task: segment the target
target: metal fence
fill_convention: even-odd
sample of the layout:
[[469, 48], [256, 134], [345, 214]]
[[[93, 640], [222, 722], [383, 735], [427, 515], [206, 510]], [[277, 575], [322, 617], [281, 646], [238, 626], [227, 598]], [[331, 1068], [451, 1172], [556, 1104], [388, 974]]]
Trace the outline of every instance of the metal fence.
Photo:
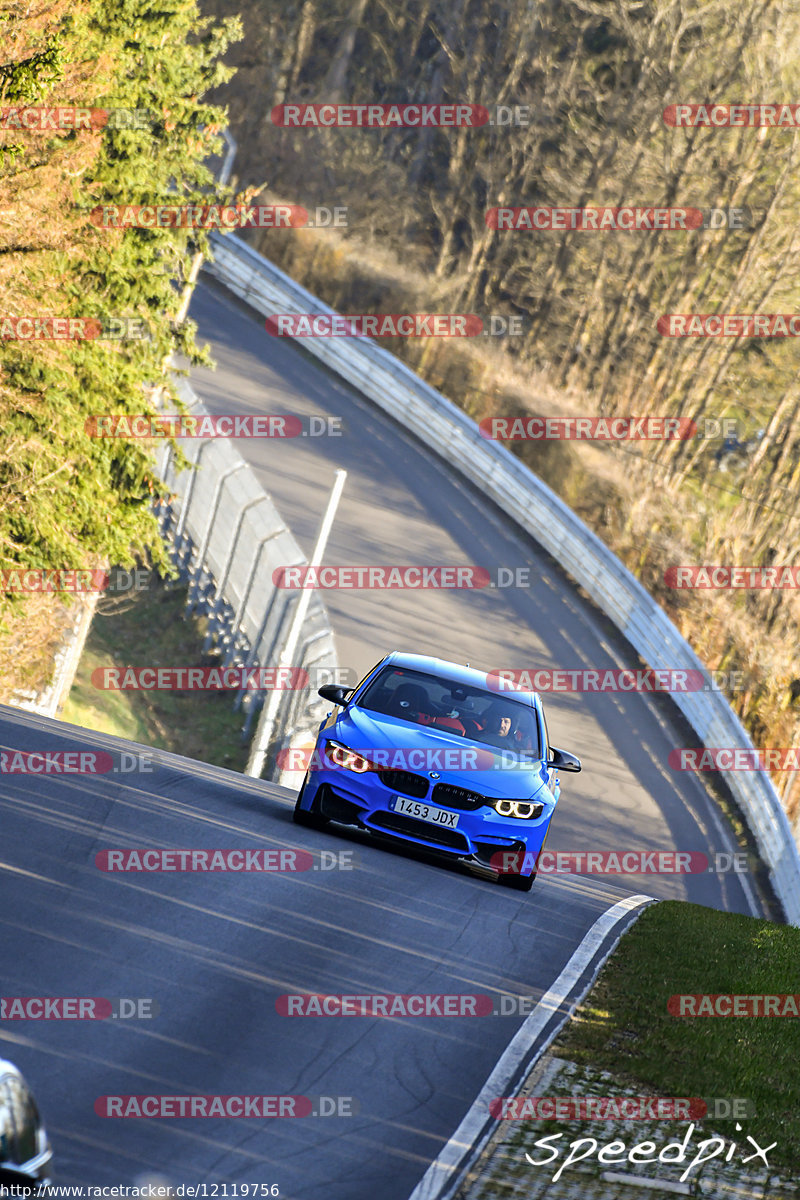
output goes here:
[[[188, 583], [187, 613], [198, 609], [209, 617], [204, 651], [216, 646], [223, 667], [255, 668], [277, 664], [300, 592], [276, 587], [272, 576], [277, 568], [306, 562], [290, 530], [242, 457], [227, 438], [181, 440], [180, 447], [193, 467], [176, 472], [175, 456], [166, 442], [157, 455], [157, 471], [171, 494], [159, 510], [160, 526], [182, 578]], [[311, 731], [325, 715], [325, 702], [315, 694], [320, 683], [333, 679], [338, 665], [331, 626], [319, 594], [312, 595], [295, 666], [308, 670], [310, 685], [282, 693], [272, 751]], [[243, 734], [247, 734], [266, 692], [242, 687], [233, 701], [244, 713]], [[178, 393], [192, 415], [203, 415], [207, 411], [186, 381], [181, 378], [175, 380]]]
[[[367, 338], [304, 338], [303, 346], [408, 429], [465, 476], [551, 554], [605, 612], [650, 667], [703, 670], [703, 664], [660, 607], [621, 562], [559, 498], [503, 445], [482, 438], [475, 422], [392, 355]], [[800, 924], [800, 854], [776, 790], [766, 772], [737, 771], [729, 774], [727, 782], [753, 835], [789, 923]], [[334, 312], [236, 236], [213, 234], [211, 239], [215, 261], [206, 268], [263, 315], [282, 313], [330, 313]], [[721, 692], [674, 693], [673, 699], [704, 745], [753, 748], [749, 736]]]

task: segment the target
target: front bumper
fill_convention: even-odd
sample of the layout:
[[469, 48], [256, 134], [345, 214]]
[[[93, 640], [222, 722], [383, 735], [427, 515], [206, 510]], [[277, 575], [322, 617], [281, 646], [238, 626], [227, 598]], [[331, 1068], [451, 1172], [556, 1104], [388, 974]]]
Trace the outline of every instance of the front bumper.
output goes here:
[[457, 828], [445, 828], [406, 814], [394, 812], [389, 806], [394, 797], [401, 794], [381, 782], [379, 776], [368, 773], [361, 775], [342, 769], [322, 769], [309, 771], [300, 808], [310, 811], [312, 804], [321, 815], [333, 821], [358, 827], [377, 835], [388, 837], [470, 863], [496, 874], [507, 872], [529, 876], [535, 871], [535, 865], [547, 834], [554, 807], [546, 805], [542, 817], [525, 820], [502, 817], [489, 805], [473, 809], [463, 809], [425, 797], [420, 801], [460, 814]]

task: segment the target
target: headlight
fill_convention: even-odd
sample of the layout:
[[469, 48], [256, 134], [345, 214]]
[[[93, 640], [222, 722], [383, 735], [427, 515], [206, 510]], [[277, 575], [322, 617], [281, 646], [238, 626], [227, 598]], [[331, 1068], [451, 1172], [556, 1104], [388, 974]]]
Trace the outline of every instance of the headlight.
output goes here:
[[494, 807], [500, 816], [522, 819], [535, 819], [541, 816], [544, 810], [544, 804], [527, 801], [521, 801], [502, 799], [495, 802]]
[[373, 763], [363, 756], [343, 745], [334, 741], [326, 741], [325, 746], [325, 754], [338, 766], [357, 773], [365, 773], [375, 768]]

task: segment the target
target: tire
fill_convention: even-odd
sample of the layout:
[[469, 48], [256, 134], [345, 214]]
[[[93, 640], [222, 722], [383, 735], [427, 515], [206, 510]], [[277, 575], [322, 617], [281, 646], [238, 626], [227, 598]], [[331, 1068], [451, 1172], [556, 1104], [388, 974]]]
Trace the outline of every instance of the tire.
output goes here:
[[516, 874], [507, 874], [499, 876], [499, 880], [501, 885], [517, 891], [528, 892], [532, 889], [536, 876], [535, 872], [528, 876]]
[[319, 829], [323, 829], [328, 826], [329, 820], [314, 810], [305, 810], [300, 807], [306, 787], [306, 782], [305, 780], [298, 794], [292, 816], [295, 823], [304, 827]]

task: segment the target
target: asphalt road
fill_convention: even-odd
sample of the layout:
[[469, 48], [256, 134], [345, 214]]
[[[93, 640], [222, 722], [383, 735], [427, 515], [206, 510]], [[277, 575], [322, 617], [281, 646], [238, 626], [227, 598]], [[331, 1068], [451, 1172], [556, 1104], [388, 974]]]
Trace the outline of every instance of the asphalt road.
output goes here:
[[[361, 841], [298, 828], [290, 821], [290, 792], [157, 750], [145, 771], [89, 776], [3, 775], [0, 785], [0, 922], [3, 950], [2, 995], [149, 999], [159, 1007], [151, 1019], [2, 1021], [0, 1055], [16, 1062], [33, 1087], [56, 1149], [57, 1182], [115, 1186], [155, 1173], [175, 1183], [274, 1182], [292, 1200], [404, 1200], [456, 1126], [521, 1022], [521, 1016], [388, 1018], [280, 1016], [276, 998], [292, 992], [452, 994], [541, 997], [596, 917], [625, 893], [616, 885], [555, 876], [530, 897]], [[116, 1119], [95, 1115], [97, 1097], [125, 1095], [270, 1095], [346, 1097], [356, 1115], [273, 1119]], [[108, 873], [94, 864], [99, 851], [131, 846], [161, 848], [309, 849], [320, 868], [320, 850], [343, 868], [273, 873]], [[0, 714], [0, 750], [91, 750], [131, 751], [132, 744], [2, 707]]]
[[[194, 294], [190, 315], [198, 324], [198, 342], [209, 342], [218, 369], [193, 369], [191, 384], [212, 413], [285, 413], [338, 420], [342, 435], [286, 439], [236, 439], [237, 446], [273, 498], [306, 554], [311, 552], [336, 467], [346, 467], [348, 475], [325, 561], [335, 565], [472, 564], [515, 580], [527, 569], [529, 586], [488, 589], [323, 591], [342, 664], [361, 676], [392, 648], [430, 654], [482, 668], [614, 668], [640, 665], [609, 624], [579, 593], [553, 561], [420, 442], [286, 340], [267, 335], [262, 318], [217, 284], [200, 283]], [[621, 692], [598, 694], [550, 694], [545, 701], [551, 743], [579, 754], [584, 768], [580, 775], [562, 775], [562, 795], [548, 841], [549, 850], [692, 850], [712, 855], [735, 848], [700, 778], [671, 770], [667, 762], [671, 748], [697, 744], [664, 697]], [[698, 876], [619, 877], [627, 889], [744, 912], [754, 911], [747, 877], [709, 873]]]
[[[457, 1125], [521, 1021], [521, 1017], [327, 1018], [281, 1016], [276, 997], [294, 991], [469, 993], [538, 997], [549, 987], [597, 916], [623, 895], [642, 892], [744, 912], [759, 911], [747, 877], [709, 873], [689, 876], [541, 877], [527, 896], [358, 839], [296, 828], [290, 821], [291, 792], [175, 756], [153, 751], [154, 770], [91, 776], [0, 775], [0, 923], [4, 996], [152, 997], [159, 1013], [148, 1020], [0, 1022], [0, 1056], [16, 1061], [34, 1088], [54, 1140], [59, 1181], [115, 1185], [155, 1172], [174, 1182], [273, 1183], [294, 1200], [404, 1200]], [[269, 337], [254, 314], [219, 289], [200, 285], [191, 310], [219, 363], [218, 371], [194, 370], [192, 383], [212, 411], [293, 413], [341, 418], [342, 437], [239, 442], [306, 552], [311, 546], [336, 466], [350, 472], [327, 556], [335, 564], [462, 564], [530, 570], [530, 586], [489, 590], [326, 592], [342, 663], [361, 673], [392, 647], [436, 654], [482, 667], [593, 667], [637, 665], [609, 628], [554, 564], [405, 432], [288, 344]], [[732, 851], [733, 838], [698, 779], [668, 770], [668, 751], [688, 737], [667, 705], [643, 694], [552, 695], [547, 703], [551, 741], [582, 756], [584, 773], [562, 776], [562, 797], [547, 847], [557, 849]], [[128, 846], [172, 848], [293, 848], [352, 854], [352, 870], [263, 873], [109, 874], [94, 865], [99, 850]], [[93, 1111], [99, 1095], [293, 1095], [352, 1097], [356, 1115], [291, 1119], [108, 1119]], [[1, 709], [0, 749], [132, 749], [99, 734]]]

